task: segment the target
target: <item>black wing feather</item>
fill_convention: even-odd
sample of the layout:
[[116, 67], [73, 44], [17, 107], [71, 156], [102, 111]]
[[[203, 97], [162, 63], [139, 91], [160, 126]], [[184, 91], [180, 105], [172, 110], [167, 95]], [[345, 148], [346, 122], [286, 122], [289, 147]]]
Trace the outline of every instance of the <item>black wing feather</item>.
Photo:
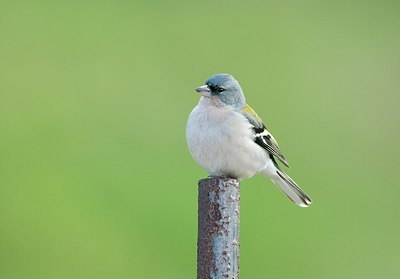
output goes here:
[[253, 127], [254, 133], [255, 131], [255, 136], [254, 141], [263, 148], [270, 154], [274, 156], [279, 159], [279, 161], [287, 167], [289, 167], [289, 165], [285, 158], [281, 152], [276, 142], [273, 138], [272, 136], [265, 127], [264, 124], [262, 128]]

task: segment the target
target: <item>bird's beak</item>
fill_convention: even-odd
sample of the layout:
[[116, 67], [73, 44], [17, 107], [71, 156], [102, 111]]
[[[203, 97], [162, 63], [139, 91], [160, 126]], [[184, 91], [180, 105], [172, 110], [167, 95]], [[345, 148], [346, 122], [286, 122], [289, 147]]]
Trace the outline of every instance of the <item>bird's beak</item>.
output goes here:
[[195, 90], [203, 96], [206, 97], [211, 97], [211, 92], [208, 86], [206, 85], [202, 85], [204, 86], [201, 86], [195, 89]]

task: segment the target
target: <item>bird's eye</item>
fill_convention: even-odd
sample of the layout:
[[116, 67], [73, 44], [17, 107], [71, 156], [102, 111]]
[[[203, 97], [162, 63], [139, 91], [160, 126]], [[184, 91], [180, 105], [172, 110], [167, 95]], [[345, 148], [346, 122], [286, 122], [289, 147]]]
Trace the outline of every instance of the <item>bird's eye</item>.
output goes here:
[[220, 87], [218, 87], [217, 91], [220, 93], [224, 92], [226, 90], [224, 88]]

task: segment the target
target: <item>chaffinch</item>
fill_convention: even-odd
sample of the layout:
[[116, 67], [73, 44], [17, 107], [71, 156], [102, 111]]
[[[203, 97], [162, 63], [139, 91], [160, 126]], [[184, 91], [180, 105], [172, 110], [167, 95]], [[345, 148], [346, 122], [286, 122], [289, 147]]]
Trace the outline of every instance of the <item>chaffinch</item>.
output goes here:
[[198, 87], [196, 91], [202, 95], [198, 104], [191, 113], [188, 120], [186, 130], [187, 143], [194, 160], [208, 172], [210, 176], [227, 176], [233, 178], [242, 179], [252, 177], [259, 172], [269, 178], [285, 193], [288, 198], [301, 207], [306, 207], [312, 203], [311, 199], [278, 165], [277, 160], [285, 166], [289, 167], [288, 163], [281, 151], [276, 140], [268, 130], [254, 110], [246, 102], [242, 89], [236, 79], [228, 74], [217, 74], [208, 79], [203, 86]]

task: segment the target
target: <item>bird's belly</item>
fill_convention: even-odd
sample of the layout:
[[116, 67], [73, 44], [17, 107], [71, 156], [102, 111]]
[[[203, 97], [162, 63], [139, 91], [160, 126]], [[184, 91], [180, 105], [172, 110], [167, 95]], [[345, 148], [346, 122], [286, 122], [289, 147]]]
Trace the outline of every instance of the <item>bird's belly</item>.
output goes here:
[[242, 115], [219, 109], [219, 111], [193, 111], [189, 118], [187, 132], [187, 139], [188, 145], [193, 157], [197, 163], [207, 170], [210, 175], [222, 176], [223, 175], [241, 179], [252, 176], [264, 169], [267, 163], [268, 157], [265, 151], [253, 141], [251, 132], [250, 125]]

